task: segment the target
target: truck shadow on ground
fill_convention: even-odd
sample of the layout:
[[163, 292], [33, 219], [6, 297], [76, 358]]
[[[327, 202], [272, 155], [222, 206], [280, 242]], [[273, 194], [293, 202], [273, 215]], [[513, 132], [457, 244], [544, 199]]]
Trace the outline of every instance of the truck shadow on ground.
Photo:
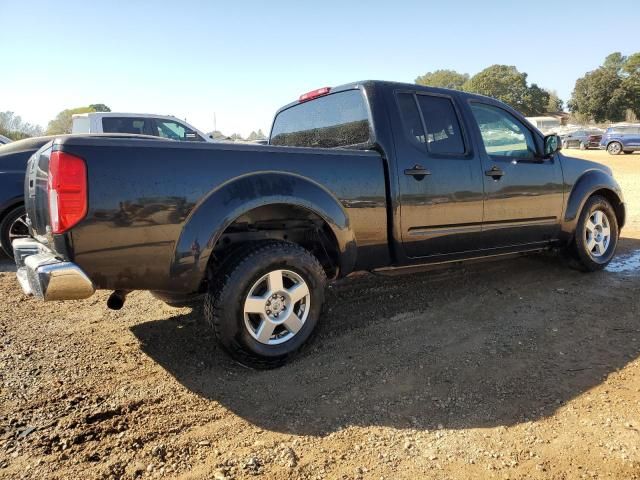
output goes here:
[[[571, 269], [556, 256], [533, 256], [514, 260], [494, 262], [392, 278], [369, 275], [340, 282], [328, 290], [328, 307], [316, 338], [302, 355], [285, 367], [270, 371], [252, 371], [234, 364], [215, 343], [213, 336], [200, 322], [203, 312], [197, 307], [189, 314], [141, 323], [132, 328], [144, 351], [193, 393], [217, 401], [241, 417], [263, 429], [298, 434], [324, 435], [349, 425], [372, 425], [422, 429], [508, 426], [545, 417], [576, 396], [584, 393], [640, 355], [640, 323], [637, 312], [637, 294], [640, 283], [640, 273], [617, 274], [606, 272], [585, 274]], [[625, 239], [623, 251], [640, 250], [640, 240]]]

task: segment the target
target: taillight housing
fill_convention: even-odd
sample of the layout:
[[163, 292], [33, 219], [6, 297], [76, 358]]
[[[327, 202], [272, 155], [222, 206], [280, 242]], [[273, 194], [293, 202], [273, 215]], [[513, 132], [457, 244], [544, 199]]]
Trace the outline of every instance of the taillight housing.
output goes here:
[[48, 191], [50, 223], [51, 229], [54, 234], [64, 233], [77, 224], [86, 216], [88, 208], [87, 187], [87, 171], [85, 161], [81, 158], [62, 151], [55, 151], [51, 153], [49, 164]]

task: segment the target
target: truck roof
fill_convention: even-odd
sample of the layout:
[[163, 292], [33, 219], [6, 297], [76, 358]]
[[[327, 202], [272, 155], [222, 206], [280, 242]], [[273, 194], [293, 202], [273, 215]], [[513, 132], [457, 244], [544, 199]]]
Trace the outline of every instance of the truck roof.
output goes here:
[[[329, 87], [331, 93], [363, 87], [370, 86], [401, 89], [405, 88], [407, 89], [452, 95], [463, 96], [470, 98], [477, 98], [495, 100], [487, 96], [450, 89], [436, 87], [432, 87], [409, 83], [381, 80], [363, 80], [361, 81], [351, 82], [333, 87]], [[299, 99], [285, 105], [277, 110], [276, 116], [282, 111], [301, 103]]]

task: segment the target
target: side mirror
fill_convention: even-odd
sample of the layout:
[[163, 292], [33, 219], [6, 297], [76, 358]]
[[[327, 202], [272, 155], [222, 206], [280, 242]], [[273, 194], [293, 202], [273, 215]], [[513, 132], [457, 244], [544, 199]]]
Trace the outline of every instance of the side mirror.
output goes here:
[[544, 158], [548, 158], [557, 152], [561, 150], [561, 142], [559, 136], [555, 134], [551, 134], [544, 137]]

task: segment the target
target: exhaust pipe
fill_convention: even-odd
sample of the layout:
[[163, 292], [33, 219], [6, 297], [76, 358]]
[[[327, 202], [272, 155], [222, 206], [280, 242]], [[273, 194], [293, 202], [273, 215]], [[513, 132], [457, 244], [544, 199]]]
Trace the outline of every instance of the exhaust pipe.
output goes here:
[[120, 310], [123, 306], [125, 302], [127, 294], [130, 292], [126, 290], [115, 290], [110, 296], [107, 301], [107, 307], [112, 310]]

